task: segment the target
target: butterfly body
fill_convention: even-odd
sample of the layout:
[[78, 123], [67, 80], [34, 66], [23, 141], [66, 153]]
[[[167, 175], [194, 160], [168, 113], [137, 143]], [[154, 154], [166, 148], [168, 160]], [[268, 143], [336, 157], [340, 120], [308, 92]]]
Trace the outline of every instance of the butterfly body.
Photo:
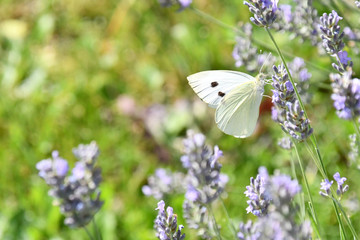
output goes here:
[[243, 138], [250, 136], [254, 131], [259, 114], [259, 109], [264, 89], [264, 83], [260, 80], [259, 75], [255, 78], [245, 73], [233, 71], [216, 70], [212, 71], [206, 71], [197, 73], [189, 76], [188, 79], [190, 85], [198, 96], [212, 108], [216, 108], [215, 121], [220, 130], [227, 134], [232, 135], [236, 137]]

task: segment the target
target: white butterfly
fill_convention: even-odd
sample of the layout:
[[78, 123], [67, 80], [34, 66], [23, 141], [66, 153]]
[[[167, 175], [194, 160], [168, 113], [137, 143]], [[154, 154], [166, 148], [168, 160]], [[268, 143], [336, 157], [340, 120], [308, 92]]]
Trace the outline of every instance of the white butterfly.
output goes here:
[[249, 136], [254, 132], [259, 114], [259, 108], [262, 98], [264, 90], [264, 82], [259, 79], [259, 75], [255, 78], [247, 74], [241, 72], [222, 70], [214, 70], [212, 71], [205, 71], [194, 74], [187, 77], [190, 85], [198, 96], [212, 108], [216, 108], [215, 121], [219, 129], [225, 133], [240, 138], [244, 138]]

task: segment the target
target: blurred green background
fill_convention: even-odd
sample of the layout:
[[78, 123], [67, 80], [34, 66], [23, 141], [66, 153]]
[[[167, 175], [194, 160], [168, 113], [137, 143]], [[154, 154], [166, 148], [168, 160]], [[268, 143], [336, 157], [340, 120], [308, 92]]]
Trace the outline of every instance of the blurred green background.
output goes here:
[[[72, 148], [81, 143], [97, 142], [101, 151], [98, 164], [103, 170], [102, 196], [105, 205], [95, 218], [104, 239], [155, 239], [153, 228], [157, 200], [145, 197], [140, 189], [159, 166], [176, 171], [180, 169], [181, 141], [188, 129], [195, 129], [207, 135], [209, 145], [218, 145], [224, 151], [223, 170], [230, 178], [224, 201], [235, 223], [253, 217], [246, 214], [245, 186], [249, 184], [249, 176], [256, 176], [258, 166], [267, 166], [271, 173], [275, 168], [290, 175], [291, 153], [277, 147], [277, 139], [282, 136], [281, 128], [270, 119], [270, 99], [265, 98], [257, 130], [249, 139], [239, 139], [225, 135], [218, 130], [214, 122], [214, 112], [199, 100], [187, 83], [186, 76], [199, 71], [214, 69], [236, 69], [231, 54], [235, 39], [235, 33], [220, 27], [197, 15], [190, 8], [178, 13], [175, 8], [161, 8], [157, 1], [113, 0], [98, 1], [90, 0], [34, 0], [28, 1], [0, 0], [0, 157], [0, 239], [87, 239], [84, 230], [73, 230], [64, 225], [58, 208], [52, 206], [52, 200], [47, 195], [48, 188], [43, 180], [37, 176], [36, 163], [51, 156], [51, 150], [57, 150], [73, 166], [75, 159], [72, 155]], [[348, 210], [355, 225], [360, 224], [357, 200], [360, 194], [358, 186], [360, 178], [359, 170], [350, 165], [347, 155], [349, 148], [348, 134], [355, 132], [352, 123], [338, 119], [332, 106], [331, 93], [327, 72], [309, 67], [312, 76], [310, 89], [314, 96], [312, 104], [307, 108], [330, 175], [338, 171], [349, 179], [350, 190], [343, 202], [350, 202], [355, 210]], [[330, 201], [325, 200], [318, 195], [321, 179], [304, 147], [300, 147], [321, 220], [329, 239], [337, 239], [338, 229]], [[249, 12], [240, 0], [215, 1], [196, 0], [194, 6], [235, 27], [240, 22], [248, 22]], [[319, 66], [331, 70], [330, 59], [320, 55], [308, 42], [300, 43], [297, 39], [290, 41], [289, 34], [274, 34], [284, 51], [304, 58]], [[179, 223], [184, 224], [187, 239], [196, 239], [195, 232], [187, 228], [182, 216], [181, 206], [184, 196], [174, 196], [166, 199], [166, 203], [172, 205], [179, 216]], [[214, 207], [225, 232], [229, 232], [222, 208], [215, 203]], [[254, 27], [255, 39], [268, 39], [263, 30]], [[327, 10], [319, 3], [319, 13]], [[359, 62], [354, 58], [355, 72]]]

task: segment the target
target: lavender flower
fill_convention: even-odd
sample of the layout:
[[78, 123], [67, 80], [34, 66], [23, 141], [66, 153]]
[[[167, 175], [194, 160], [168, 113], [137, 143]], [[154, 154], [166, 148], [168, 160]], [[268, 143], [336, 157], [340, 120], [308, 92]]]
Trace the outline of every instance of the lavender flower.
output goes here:
[[187, 137], [183, 141], [185, 154], [180, 158], [184, 168], [188, 170], [185, 183], [187, 184], [187, 190], [185, 194], [185, 199], [183, 207], [184, 216], [189, 227], [197, 230], [198, 235], [205, 239], [211, 239], [214, 235], [212, 221], [209, 220], [207, 206], [217, 199], [224, 190], [225, 186], [228, 181], [228, 176], [220, 173], [221, 169], [221, 164], [217, 161], [223, 154], [221, 150], [216, 146], [212, 149], [205, 144], [206, 137], [202, 134], [193, 132], [190, 129], [187, 133]]
[[328, 179], [326, 179], [321, 182], [321, 187], [320, 189], [325, 191], [326, 192], [320, 191], [319, 194], [325, 197], [327, 197], [331, 195], [331, 186], [333, 183], [333, 181], [330, 182]]
[[339, 117], [347, 120], [357, 118], [360, 114], [360, 79], [354, 78], [353, 80], [351, 76], [353, 71], [349, 68], [348, 71], [344, 72], [343, 75], [337, 74], [330, 74], [330, 78], [332, 82], [333, 93], [331, 97], [334, 101], [334, 106], [337, 111], [337, 114]]
[[272, 25], [272, 24], [276, 19], [276, 15], [275, 13], [278, 8], [277, 4], [279, 0], [249, 0], [249, 2], [245, 1], [244, 0], [244, 5], [245, 5], [249, 7], [249, 11], [254, 14], [254, 16], [249, 19], [256, 25], [260, 27], [268, 27]]
[[355, 1], [355, 5], [359, 8], [360, 8], [360, 1]]
[[238, 239], [243, 240], [256, 240], [260, 239], [261, 235], [261, 233], [257, 228], [258, 225], [256, 223], [255, 226], [251, 220], [249, 220], [245, 225], [242, 221], [239, 225], [239, 230], [240, 230], [237, 234]]
[[339, 172], [336, 172], [333, 176], [334, 180], [336, 181], [338, 186], [337, 190], [337, 194], [340, 198], [349, 188], [349, 186], [347, 185], [344, 186], [344, 182], [348, 179], [344, 177], [341, 178]]
[[281, 138], [278, 142], [278, 146], [279, 146], [284, 149], [289, 150], [293, 147], [293, 143], [289, 137], [283, 137], [285, 138]]
[[185, 199], [184, 203], [183, 204], [183, 215], [186, 221], [188, 227], [197, 231], [197, 235], [203, 239], [212, 239], [215, 234], [212, 230], [213, 229], [213, 225], [210, 217], [208, 211], [207, 207], [202, 204], [199, 204], [189, 200]]
[[295, 4], [293, 14], [293, 18], [291, 23], [292, 27], [291, 31], [295, 34], [296, 37], [300, 37], [303, 41], [309, 39], [313, 45], [317, 45], [318, 43], [319, 22], [317, 11], [313, 6], [313, 1], [311, 0], [303, 1], [305, 0], [294, 0]]
[[329, 15], [325, 13], [320, 18], [320, 25], [321, 35], [320, 35], [322, 39], [323, 45], [328, 54], [337, 58], [337, 63], [333, 63], [332, 65], [335, 69], [341, 73], [345, 71], [347, 67], [351, 67], [353, 63], [352, 64], [351, 58], [347, 58], [347, 52], [342, 50], [345, 46], [343, 41], [344, 33], [340, 31], [342, 30], [338, 24], [342, 17], [339, 16], [336, 11], [333, 10]]
[[162, 168], [158, 168], [160, 169], [156, 169], [155, 174], [149, 177], [148, 180], [148, 185], [143, 186], [142, 189], [143, 193], [147, 196], [152, 196], [155, 198], [160, 200], [162, 198], [166, 195], [174, 193], [184, 192], [185, 190], [184, 182], [185, 176], [184, 174], [179, 172], [175, 172], [173, 173]]
[[[311, 239], [311, 227], [309, 222], [305, 221], [298, 225], [295, 220], [297, 213], [297, 208], [293, 205], [293, 200], [296, 194], [300, 192], [301, 188], [296, 180], [292, 180], [289, 176], [276, 174], [275, 176], [268, 176], [266, 172], [265, 176], [267, 180], [265, 185], [263, 185], [265, 189], [264, 191], [268, 195], [270, 200], [267, 209], [267, 213], [258, 219], [256, 223], [248, 222], [247, 224], [241, 223], [240, 226], [240, 230], [238, 234], [239, 239], [253, 240], [262, 239], [289, 239], [293, 240], [298, 239]], [[261, 170], [263, 175], [264, 169]]]
[[45, 180], [47, 184], [51, 186], [55, 186], [63, 184], [65, 177], [67, 174], [69, 166], [68, 167], [68, 162], [60, 157], [58, 151], [53, 151], [52, 154], [52, 159], [46, 159], [41, 161], [36, 164], [36, 167], [39, 171], [39, 176]]
[[196, 134], [191, 131], [187, 132], [188, 137], [184, 141], [184, 150], [185, 154], [181, 158], [184, 168], [188, 169], [188, 189], [186, 195], [189, 200], [193, 200], [204, 204], [208, 204], [214, 201], [223, 191], [228, 180], [228, 176], [220, 173], [222, 165], [218, 161], [219, 157], [223, 155], [217, 146], [215, 146], [213, 152], [209, 147], [205, 145], [205, 136], [201, 134]]
[[53, 197], [55, 205], [60, 205], [61, 214], [65, 215], [65, 224], [71, 227], [82, 227], [89, 223], [94, 216], [99, 210], [103, 204], [103, 202], [99, 200], [100, 194], [98, 187], [101, 181], [101, 169], [94, 167], [99, 153], [98, 147], [94, 141], [90, 145], [79, 145], [79, 147], [73, 150], [74, 154], [79, 160], [76, 165], [72, 170], [72, 174], [67, 177], [68, 165], [67, 161], [59, 157], [58, 151], [54, 151], [52, 155], [54, 159], [48, 159], [40, 161], [36, 166], [39, 171], [39, 176], [42, 177], [51, 188], [49, 191], [49, 195]]
[[305, 104], [309, 104], [311, 101], [311, 96], [309, 92], [309, 81], [312, 75], [308, 72], [304, 59], [297, 57], [293, 59], [293, 61], [288, 64], [289, 70], [293, 78], [293, 79], [298, 80], [296, 84], [299, 94], [301, 98]]
[[309, 119], [306, 118], [303, 110], [301, 110], [300, 105], [295, 95], [295, 91], [293, 85], [288, 79], [288, 74], [284, 66], [281, 65], [277, 67], [273, 65], [274, 74], [272, 78], [273, 80], [272, 86], [274, 87], [272, 101], [274, 104], [272, 111], [272, 118], [280, 124], [283, 130], [287, 133], [293, 138], [299, 141], [303, 141], [311, 135], [313, 130], [310, 126]]
[[189, 7], [192, 2], [192, 0], [158, 0], [161, 6], [164, 7], [170, 7], [174, 5], [178, 5], [180, 8], [180, 10], [182, 10], [188, 7]]
[[271, 195], [271, 202], [273, 205], [275, 210], [285, 216], [291, 214], [290, 211], [290, 207], [284, 207], [286, 206], [290, 206], [292, 201], [296, 194], [300, 192], [301, 188], [297, 181], [298, 180], [292, 180], [290, 176], [284, 175], [276, 175], [271, 178], [271, 182], [268, 187], [269, 194]]
[[255, 180], [252, 176], [250, 179], [250, 185], [245, 188], [248, 189], [244, 192], [245, 194], [249, 199], [247, 202], [249, 206], [247, 208], [247, 213], [251, 212], [253, 214], [259, 217], [265, 216], [267, 213], [268, 207], [270, 203], [270, 198], [269, 194], [266, 190], [268, 182], [268, 178], [267, 171], [266, 173], [260, 174], [258, 174]]
[[252, 28], [251, 24], [247, 23], [242, 26], [243, 33], [244, 32], [246, 36], [236, 36], [236, 43], [233, 50], [232, 55], [235, 61], [235, 66], [238, 67], [244, 66], [248, 72], [259, 72], [260, 68], [264, 65], [265, 69], [265, 73], [267, 67], [272, 66], [275, 61], [275, 57], [271, 56], [266, 52], [259, 53], [259, 51], [252, 43]]
[[158, 210], [158, 214], [155, 220], [155, 224], [154, 228], [156, 229], [156, 236], [161, 240], [181, 240], [185, 239], [185, 234], [182, 233], [183, 226], [181, 225], [177, 226], [177, 215], [173, 213], [173, 208], [169, 207], [168, 206], [165, 212], [165, 203], [162, 199], [159, 203], [158, 201], [158, 207], [154, 210]]

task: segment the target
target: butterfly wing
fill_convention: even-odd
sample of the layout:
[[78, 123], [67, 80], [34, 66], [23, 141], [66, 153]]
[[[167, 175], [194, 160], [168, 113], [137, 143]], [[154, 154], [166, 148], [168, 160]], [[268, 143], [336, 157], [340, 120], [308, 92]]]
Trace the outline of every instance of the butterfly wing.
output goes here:
[[262, 97], [263, 91], [263, 86], [256, 81], [249, 81], [245, 82], [238, 86], [226, 95], [216, 109], [215, 120], [220, 130], [227, 134], [232, 135], [236, 137], [243, 138], [250, 136], [253, 132], [256, 126], [257, 121], [259, 114], [259, 109]]
[[205, 71], [194, 74], [187, 77], [189, 84], [193, 89], [198, 96], [212, 108], [216, 108], [224, 97], [233, 89], [239, 85], [245, 82], [251, 81], [255, 81], [255, 78], [247, 74], [241, 72], [222, 70], [213, 70], [211, 71]]

